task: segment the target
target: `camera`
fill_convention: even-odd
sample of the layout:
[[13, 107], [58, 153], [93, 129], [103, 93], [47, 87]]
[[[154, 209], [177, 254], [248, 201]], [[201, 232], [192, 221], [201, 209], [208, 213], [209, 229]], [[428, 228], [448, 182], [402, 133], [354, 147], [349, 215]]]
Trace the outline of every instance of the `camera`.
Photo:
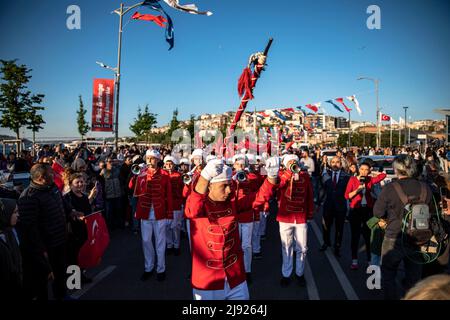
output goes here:
[[359, 179], [361, 185], [365, 184], [367, 181], [367, 177], [365, 176], [361, 176]]

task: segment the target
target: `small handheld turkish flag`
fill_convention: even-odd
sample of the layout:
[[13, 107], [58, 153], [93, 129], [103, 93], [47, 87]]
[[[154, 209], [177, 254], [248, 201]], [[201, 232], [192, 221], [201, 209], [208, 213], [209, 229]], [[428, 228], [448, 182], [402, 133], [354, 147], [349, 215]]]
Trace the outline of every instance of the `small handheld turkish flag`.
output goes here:
[[88, 239], [81, 248], [79, 252], [78, 259], [79, 267], [83, 269], [90, 268], [97, 266], [101, 261], [101, 259], [109, 243], [109, 235], [107, 227], [104, 219], [100, 212], [96, 212], [92, 214], [85, 217], [84, 220], [86, 224], [88, 232]]

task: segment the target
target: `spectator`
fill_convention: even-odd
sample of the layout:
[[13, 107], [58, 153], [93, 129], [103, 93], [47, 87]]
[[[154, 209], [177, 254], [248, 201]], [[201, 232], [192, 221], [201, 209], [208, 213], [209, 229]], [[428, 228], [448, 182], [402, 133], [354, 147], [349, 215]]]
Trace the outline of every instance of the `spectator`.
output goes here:
[[428, 277], [424, 279], [417, 283], [414, 287], [409, 290], [403, 299], [404, 300], [450, 300], [450, 275], [446, 275], [442, 274]]
[[319, 251], [324, 251], [331, 245], [330, 234], [334, 220], [336, 224], [335, 229], [335, 235], [334, 252], [337, 257], [340, 257], [340, 248], [342, 243], [344, 223], [347, 210], [347, 202], [344, 198], [347, 184], [349, 180], [349, 176], [341, 169], [342, 167], [341, 159], [336, 155], [331, 161], [331, 171], [325, 171], [323, 174], [324, 189], [326, 194], [326, 199], [323, 208], [323, 240], [324, 242]]
[[0, 199], [0, 287], [2, 291], [2, 295], [12, 300], [21, 298], [22, 290], [22, 260], [17, 235], [14, 228], [17, 222], [18, 216], [16, 201], [11, 199]]
[[49, 165], [43, 164], [36, 164], [30, 169], [31, 181], [29, 186], [21, 195], [18, 202], [19, 213], [21, 218], [18, 227], [19, 238], [21, 243], [24, 271], [24, 286], [27, 296], [32, 299], [47, 300], [48, 296], [47, 288], [49, 280], [53, 280], [53, 292], [54, 298], [60, 300], [65, 298], [66, 292], [65, 274], [66, 270], [66, 225], [67, 217], [76, 216], [78, 213], [65, 206], [61, 194], [53, 181], [53, 171]]
[[105, 209], [106, 219], [110, 227], [114, 228], [115, 227], [124, 228], [124, 216], [122, 210], [121, 198], [122, 196], [122, 189], [119, 178], [120, 170], [117, 166], [113, 165], [113, 159], [109, 158], [106, 163], [106, 167], [101, 171], [100, 175], [104, 178], [105, 184], [105, 191], [104, 195], [105, 203]]
[[431, 207], [431, 191], [425, 183], [420, 182], [415, 178], [417, 175], [417, 166], [413, 158], [407, 155], [400, 155], [393, 161], [393, 167], [398, 180], [386, 185], [383, 189], [374, 207], [374, 215], [379, 218], [387, 218], [387, 225], [382, 247], [382, 263], [381, 268], [384, 293], [385, 299], [399, 299], [396, 283], [397, 272], [401, 262], [403, 261], [405, 270], [405, 279], [404, 284], [406, 290], [410, 288], [420, 279], [422, 270], [421, 265], [409, 259], [419, 250], [418, 246], [409, 241], [405, 234], [403, 234], [402, 229], [405, 207], [406, 203], [400, 198], [400, 194], [397, 190], [395, 184], [400, 187], [401, 191], [410, 198], [415, 198]]
[[358, 267], [358, 247], [361, 234], [362, 234], [365, 241], [366, 247], [367, 261], [371, 262], [370, 237], [370, 231], [367, 225], [367, 221], [372, 217], [373, 213], [374, 200], [372, 198], [371, 193], [373, 185], [378, 183], [385, 179], [386, 175], [384, 172], [374, 177], [370, 177], [371, 169], [370, 165], [366, 163], [362, 163], [359, 170], [359, 175], [350, 177], [349, 181], [346, 188], [345, 197], [346, 199], [350, 200], [350, 213], [349, 217], [351, 228], [351, 248], [352, 260], [351, 269], [356, 270]]
[[[69, 177], [70, 191], [64, 197], [64, 199], [70, 207], [86, 216], [92, 213], [91, 204], [95, 198], [97, 190], [93, 188], [88, 196], [84, 194], [85, 184], [84, 175], [81, 173], [74, 173]], [[78, 265], [78, 257], [79, 251], [87, 239], [88, 238], [86, 226], [84, 222], [77, 216], [73, 216], [69, 221], [68, 250], [67, 249], [68, 264], [73, 265]], [[87, 277], [83, 271], [81, 278], [82, 283], [89, 283], [93, 281]]]

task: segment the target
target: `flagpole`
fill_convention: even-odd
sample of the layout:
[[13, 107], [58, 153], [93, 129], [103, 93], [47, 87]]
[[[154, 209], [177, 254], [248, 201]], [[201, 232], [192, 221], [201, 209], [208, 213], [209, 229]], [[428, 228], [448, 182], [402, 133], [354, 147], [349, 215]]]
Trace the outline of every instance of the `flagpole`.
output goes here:
[[351, 146], [351, 117], [350, 112], [348, 112], [349, 124], [348, 140], [348, 148], [352, 147]]
[[390, 120], [390, 147], [392, 150], [392, 142], [393, 144], [392, 139], [393, 139], [392, 132], [392, 117]]

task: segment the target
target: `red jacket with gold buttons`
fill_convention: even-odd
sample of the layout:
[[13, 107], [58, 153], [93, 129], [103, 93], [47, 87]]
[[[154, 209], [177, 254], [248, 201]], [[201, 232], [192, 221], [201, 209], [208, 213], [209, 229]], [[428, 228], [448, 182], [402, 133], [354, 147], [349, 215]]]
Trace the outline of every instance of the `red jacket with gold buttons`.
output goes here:
[[183, 203], [183, 187], [184, 185], [182, 179], [182, 174], [177, 171], [172, 171], [170, 172], [166, 170], [164, 170], [169, 176], [170, 177], [172, 192], [173, 211], [180, 211]]
[[[258, 191], [263, 181], [261, 181], [257, 174], [247, 172], [246, 175], [247, 178], [246, 181], [240, 182], [233, 180], [233, 189], [235, 192], [235, 196], [238, 201], [243, 198], [249, 194], [254, 193]], [[259, 221], [259, 212], [255, 215], [256, 211], [252, 208], [239, 208], [237, 212], [237, 218], [239, 223], [249, 223], [254, 221], [258, 219]]]
[[284, 170], [280, 177], [281, 179], [279, 191], [279, 209], [277, 215], [277, 221], [287, 223], [303, 224], [313, 217], [314, 208], [313, 191], [311, 180], [307, 172], [300, 171], [298, 181], [294, 180], [293, 174], [288, 170]]
[[236, 217], [236, 212], [245, 209], [251, 209], [261, 205], [271, 197], [276, 187], [266, 180], [258, 192], [253, 192], [236, 201], [235, 196], [224, 202], [214, 202], [205, 195], [199, 194], [195, 191], [191, 193], [186, 214], [190, 220], [191, 232], [192, 274], [192, 287], [201, 290], [223, 290], [226, 277], [231, 289], [245, 281], [246, 277], [243, 260], [243, 254], [240, 242], [238, 224]]
[[156, 220], [169, 219], [173, 219], [173, 213], [172, 190], [170, 178], [167, 172], [159, 168], [155, 170], [148, 168], [145, 176], [141, 177], [141, 175], [136, 176], [130, 183], [129, 187], [139, 189], [137, 206], [135, 215], [136, 219], [149, 219], [150, 211], [153, 205]]

